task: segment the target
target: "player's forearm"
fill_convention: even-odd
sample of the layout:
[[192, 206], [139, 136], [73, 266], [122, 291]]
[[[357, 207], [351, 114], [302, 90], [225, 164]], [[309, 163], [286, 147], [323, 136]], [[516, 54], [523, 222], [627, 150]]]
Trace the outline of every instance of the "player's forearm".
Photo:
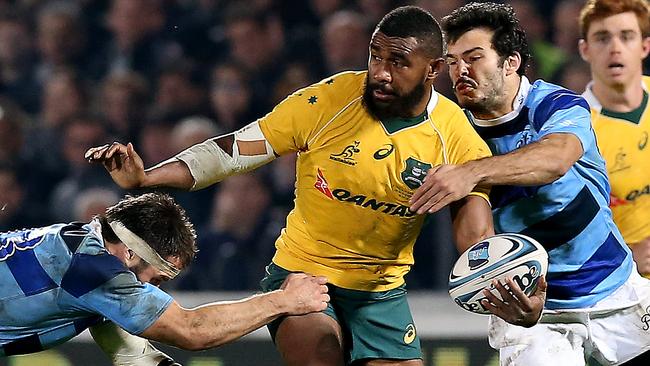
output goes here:
[[581, 143], [573, 134], [552, 134], [539, 141], [503, 155], [498, 155], [466, 163], [479, 179], [479, 184], [490, 185], [537, 185], [548, 184], [562, 177], [581, 156], [583, 152]]
[[454, 238], [459, 253], [463, 252], [472, 245], [490, 236], [494, 235], [494, 230], [491, 210], [487, 200], [480, 196], [470, 195], [450, 205], [451, 209]]
[[179, 344], [180, 347], [198, 350], [214, 347], [230, 342], [263, 326], [283, 315], [287, 314], [287, 307], [280, 290], [268, 293], [259, 294], [246, 299], [232, 302], [223, 302], [204, 305], [196, 308], [187, 310], [187, 324], [188, 338], [192, 340], [190, 344]]
[[142, 188], [161, 187], [168, 187], [189, 190], [194, 186], [194, 180], [186, 164], [181, 161], [173, 159], [171, 159], [146, 170], [145, 173], [145, 178], [141, 186]]

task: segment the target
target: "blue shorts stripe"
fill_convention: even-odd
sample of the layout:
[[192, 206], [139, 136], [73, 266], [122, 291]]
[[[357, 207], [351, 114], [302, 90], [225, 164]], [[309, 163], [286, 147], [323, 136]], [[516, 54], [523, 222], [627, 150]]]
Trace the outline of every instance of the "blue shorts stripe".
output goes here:
[[13, 276], [16, 282], [25, 295], [29, 296], [41, 293], [57, 287], [57, 285], [42, 267], [33, 250], [20, 250], [16, 249], [14, 254], [5, 261]]
[[590, 191], [585, 185], [572, 201], [562, 210], [546, 219], [527, 228], [519, 233], [532, 237], [542, 244], [548, 252], [568, 242], [580, 234], [598, 214], [600, 207], [597, 201]]
[[559, 300], [568, 300], [579, 297], [589, 295], [594, 288], [600, 284], [615, 271], [620, 267], [627, 257], [628, 254], [612, 232], [593, 255], [576, 271], [560, 273], [561, 277], [557, 279], [549, 277], [547, 294], [549, 298]]

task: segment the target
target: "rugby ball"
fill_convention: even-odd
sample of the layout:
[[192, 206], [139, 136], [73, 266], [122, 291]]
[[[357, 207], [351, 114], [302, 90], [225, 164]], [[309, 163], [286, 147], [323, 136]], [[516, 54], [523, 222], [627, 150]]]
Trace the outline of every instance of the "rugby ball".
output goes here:
[[488, 287], [498, 298], [502, 298], [497, 290], [490, 284], [493, 279], [502, 280], [510, 276], [528, 296], [535, 291], [539, 277], [546, 274], [548, 267], [548, 255], [545, 249], [535, 240], [524, 235], [511, 233], [503, 233], [490, 237], [472, 246], [461, 255], [453, 267], [449, 277], [449, 293], [455, 303], [465, 310], [480, 314], [490, 314], [480, 302], [485, 296], [482, 291]]

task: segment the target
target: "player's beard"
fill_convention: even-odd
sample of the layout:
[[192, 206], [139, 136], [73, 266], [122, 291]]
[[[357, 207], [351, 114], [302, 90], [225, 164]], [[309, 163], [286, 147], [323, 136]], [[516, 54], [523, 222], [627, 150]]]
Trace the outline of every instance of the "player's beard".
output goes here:
[[[489, 119], [491, 114], [496, 110], [498, 110], [503, 102], [505, 97], [502, 93], [505, 82], [502, 75], [501, 69], [497, 69], [493, 74], [486, 77], [485, 82], [479, 83], [478, 81], [474, 81], [475, 85], [483, 91], [483, 95], [477, 98], [463, 98], [456, 94], [459, 106], [471, 112], [473, 116], [479, 119]], [[454, 85], [454, 92], [457, 93], [456, 89], [456, 85]]]
[[134, 265], [128, 267], [128, 269], [132, 272], [139, 278], [140, 273], [141, 273], [150, 265], [143, 260], [141, 260], [141, 261]]
[[422, 101], [426, 92], [426, 88], [424, 83], [418, 84], [410, 91], [403, 94], [393, 89], [392, 92], [395, 96], [393, 100], [387, 103], [377, 103], [373, 97], [373, 91], [378, 89], [383, 90], [380, 84], [371, 84], [366, 77], [366, 82], [364, 87], [363, 102], [368, 111], [379, 120], [383, 120], [400, 117], [403, 118], [413, 117], [411, 114], [415, 106]]

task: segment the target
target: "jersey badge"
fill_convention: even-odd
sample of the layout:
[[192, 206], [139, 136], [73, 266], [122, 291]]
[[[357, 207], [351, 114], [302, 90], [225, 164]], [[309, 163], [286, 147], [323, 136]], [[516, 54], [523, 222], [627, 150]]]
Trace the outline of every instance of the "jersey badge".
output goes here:
[[427, 172], [432, 166], [431, 164], [422, 162], [410, 157], [406, 161], [406, 166], [405, 170], [401, 173], [401, 177], [404, 183], [410, 188], [414, 190], [421, 186], [425, 177]]

